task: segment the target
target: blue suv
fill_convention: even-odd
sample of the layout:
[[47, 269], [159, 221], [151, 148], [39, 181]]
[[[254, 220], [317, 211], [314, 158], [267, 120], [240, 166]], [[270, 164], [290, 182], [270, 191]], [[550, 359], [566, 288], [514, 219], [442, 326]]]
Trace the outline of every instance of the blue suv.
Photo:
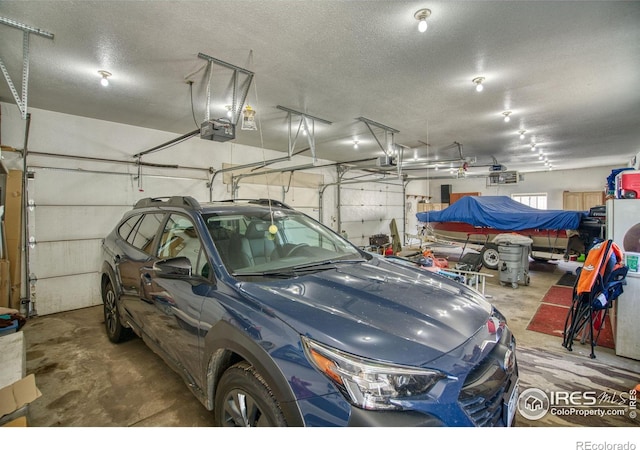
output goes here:
[[450, 279], [401, 261], [365, 252], [314, 219], [279, 202], [269, 200], [229, 201], [201, 204], [191, 197], [142, 198], [104, 240], [101, 285], [107, 336], [117, 343], [135, 334], [177, 371], [204, 406], [213, 412], [216, 424], [223, 426], [512, 426], [518, 392], [518, 374], [514, 339], [503, 316], [477, 292]]

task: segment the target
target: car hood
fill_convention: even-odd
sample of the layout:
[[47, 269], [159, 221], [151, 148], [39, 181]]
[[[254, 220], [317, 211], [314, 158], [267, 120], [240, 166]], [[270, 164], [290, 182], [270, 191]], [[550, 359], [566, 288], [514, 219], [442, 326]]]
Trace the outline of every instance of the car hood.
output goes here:
[[429, 271], [403, 265], [375, 257], [369, 262], [337, 264], [335, 269], [323, 270], [286, 280], [240, 283], [239, 288], [248, 296], [295, 329], [299, 333], [343, 351], [378, 360], [410, 365], [423, 365], [459, 347], [485, 325], [491, 313], [491, 306], [481, 295], [461, 284]]

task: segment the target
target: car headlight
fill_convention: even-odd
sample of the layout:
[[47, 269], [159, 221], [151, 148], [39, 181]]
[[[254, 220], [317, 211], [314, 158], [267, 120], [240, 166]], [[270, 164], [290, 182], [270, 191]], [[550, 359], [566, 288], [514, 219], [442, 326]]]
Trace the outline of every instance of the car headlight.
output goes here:
[[308, 360], [334, 383], [351, 403], [364, 409], [375, 410], [384, 410], [403, 409], [400, 403], [401, 400], [425, 394], [441, 379], [448, 377], [439, 371], [403, 366], [385, 364], [352, 355], [315, 342], [305, 337], [301, 337]]

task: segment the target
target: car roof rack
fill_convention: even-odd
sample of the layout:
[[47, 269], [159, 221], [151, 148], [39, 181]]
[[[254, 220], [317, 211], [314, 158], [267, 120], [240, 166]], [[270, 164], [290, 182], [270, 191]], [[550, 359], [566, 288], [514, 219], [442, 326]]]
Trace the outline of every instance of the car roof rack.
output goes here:
[[271, 206], [279, 207], [285, 209], [289, 209], [293, 210], [294, 208], [285, 203], [278, 200], [262, 198], [260, 199], [232, 199], [220, 200], [217, 202], [246, 202], [250, 204], [255, 204], [263, 206], [267, 206], [271, 203]]
[[194, 198], [190, 196], [172, 196], [170, 197], [151, 197], [138, 200], [134, 206], [134, 209], [155, 206], [172, 206], [187, 207], [195, 209], [202, 209], [200, 203]]

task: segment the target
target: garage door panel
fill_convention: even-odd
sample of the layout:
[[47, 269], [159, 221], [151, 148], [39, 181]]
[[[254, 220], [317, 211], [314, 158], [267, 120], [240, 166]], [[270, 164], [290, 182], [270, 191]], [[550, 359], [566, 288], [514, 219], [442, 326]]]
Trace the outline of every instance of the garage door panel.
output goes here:
[[369, 237], [378, 234], [390, 235], [390, 223], [394, 218], [401, 234], [404, 214], [404, 194], [401, 186], [384, 185], [373, 183], [366, 183], [356, 188], [347, 186], [342, 187], [340, 198], [340, 216], [343, 230], [347, 232], [350, 241], [359, 246], [369, 246]]
[[44, 315], [93, 306], [101, 304], [100, 288], [100, 277], [98, 273], [94, 273], [39, 280], [37, 282], [37, 295], [31, 299], [35, 302], [35, 307], [38, 315]]
[[63, 207], [57, 206], [41, 206], [35, 208], [33, 215], [33, 221], [32, 234], [38, 242], [57, 240], [84, 239], [104, 237], [109, 233], [122, 217], [125, 212], [132, 208], [125, 206], [67, 206]]
[[102, 260], [101, 255], [101, 239], [92, 239], [90, 240], [60, 241], [37, 243], [29, 253], [31, 272], [40, 280], [45, 278], [66, 276], [74, 274], [81, 274], [89, 272], [99, 272]]
[[[35, 169], [35, 178], [30, 182], [29, 189], [30, 199], [36, 199], [36, 205], [40, 204], [47, 205], [104, 204], [109, 205], [130, 204], [134, 187], [128, 181], [129, 176], [121, 176], [91, 172], [84, 172], [64, 170]], [[113, 185], [118, 185], [118, 189], [110, 189]], [[54, 185], [56, 189], [49, 189]]]
[[[29, 182], [29, 191], [30, 199], [35, 199], [36, 206], [41, 205], [133, 205], [140, 198], [188, 195], [202, 201], [209, 201], [209, 190], [206, 185], [209, 179], [205, 177], [191, 178], [151, 175], [143, 175], [139, 183], [136, 174], [98, 173], [100, 172], [63, 170], [34, 168], [35, 178]], [[55, 190], [49, 187], [55, 185]]]

